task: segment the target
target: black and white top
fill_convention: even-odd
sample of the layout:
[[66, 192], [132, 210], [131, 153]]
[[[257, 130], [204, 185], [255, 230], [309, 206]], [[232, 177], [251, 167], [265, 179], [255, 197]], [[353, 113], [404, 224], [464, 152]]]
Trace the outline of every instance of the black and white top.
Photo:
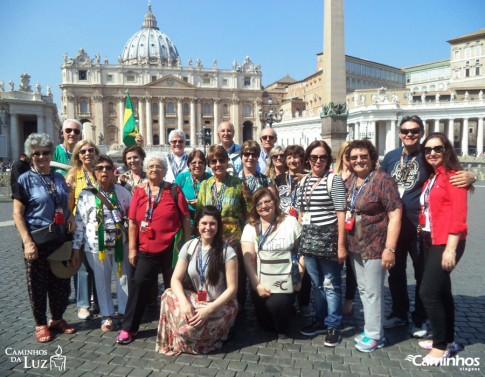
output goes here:
[[309, 213], [311, 216], [311, 223], [319, 226], [337, 223], [336, 211], [345, 211], [346, 207], [346, 189], [344, 184], [340, 175], [334, 175], [331, 189], [329, 194], [327, 188], [328, 173], [312, 191], [313, 187], [320, 178], [316, 177], [306, 176], [300, 183], [297, 194], [297, 201], [298, 207], [302, 213]]

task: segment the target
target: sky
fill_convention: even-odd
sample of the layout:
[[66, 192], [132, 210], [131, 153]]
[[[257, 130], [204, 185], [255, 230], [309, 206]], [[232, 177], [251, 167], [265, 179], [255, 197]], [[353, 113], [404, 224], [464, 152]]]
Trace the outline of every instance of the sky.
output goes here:
[[[246, 55], [256, 64], [261, 64], [263, 75], [263, 85], [266, 86], [287, 75], [299, 81], [316, 71], [316, 54], [323, 50], [323, 0], [151, 0], [151, 6], [161, 31], [169, 36], [177, 48], [185, 67], [189, 58], [201, 60], [204, 66], [209, 67], [216, 58], [219, 68], [230, 69], [235, 58], [240, 63]], [[0, 0], [0, 81], [7, 83], [12, 80], [18, 88], [21, 73], [30, 73], [32, 89], [39, 82], [44, 93], [47, 85], [51, 86], [56, 104], [60, 107], [61, 66], [64, 54], [74, 58], [79, 48], [83, 48], [92, 59], [99, 52], [102, 61], [106, 56], [110, 63], [115, 63], [128, 39], [141, 28], [148, 4], [148, 0]], [[485, 0], [344, 0], [346, 54], [397, 67], [403, 67], [451, 58], [448, 40], [485, 27]]]

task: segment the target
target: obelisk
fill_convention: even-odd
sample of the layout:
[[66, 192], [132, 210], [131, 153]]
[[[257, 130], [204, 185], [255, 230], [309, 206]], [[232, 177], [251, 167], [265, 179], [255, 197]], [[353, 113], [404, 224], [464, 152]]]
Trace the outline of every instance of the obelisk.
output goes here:
[[347, 129], [346, 124], [348, 112], [346, 106], [346, 75], [345, 54], [344, 31], [344, 0], [324, 0], [324, 23], [323, 74], [323, 91], [322, 96], [324, 103], [321, 113], [322, 123], [322, 130], [321, 137], [330, 145], [335, 156], [341, 143], [345, 140], [347, 133]]

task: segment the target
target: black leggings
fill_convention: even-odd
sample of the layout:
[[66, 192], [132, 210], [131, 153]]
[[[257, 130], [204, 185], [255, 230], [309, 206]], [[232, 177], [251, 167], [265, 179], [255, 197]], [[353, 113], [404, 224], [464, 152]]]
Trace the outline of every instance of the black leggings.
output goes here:
[[294, 297], [295, 297], [293, 293], [288, 294], [282, 293], [275, 293], [266, 298], [261, 298], [255, 291], [251, 289], [251, 295], [257, 320], [260, 325], [265, 329], [270, 331], [274, 330], [280, 334], [288, 334], [290, 326], [290, 320], [293, 307]]
[[[446, 350], [447, 344], [454, 341], [454, 333], [455, 311], [451, 285], [450, 272], [443, 270], [441, 263], [445, 245], [431, 245], [430, 232], [422, 232], [423, 241], [424, 263], [424, 270], [421, 284], [419, 292], [431, 325], [433, 343], [433, 347], [442, 350]], [[456, 252], [456, 263], [458, 263], [464, 253], [465, 245], [465, 240], [460, 240]]]

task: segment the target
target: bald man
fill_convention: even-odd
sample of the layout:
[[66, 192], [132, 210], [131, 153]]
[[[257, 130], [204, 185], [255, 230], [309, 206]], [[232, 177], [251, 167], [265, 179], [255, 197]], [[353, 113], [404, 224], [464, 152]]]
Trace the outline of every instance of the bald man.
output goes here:
[[236, 176], [242, 169], [242, 164], [241, 160], [240, 153], [241, 146], [233, 142], [235, 131], [234, 125], [230, 122], [224, 121], [219, 124], [218, 129], [218, 133], [221, 144], [229, 155], [229, 166], [227, 170], [229, 174]]

